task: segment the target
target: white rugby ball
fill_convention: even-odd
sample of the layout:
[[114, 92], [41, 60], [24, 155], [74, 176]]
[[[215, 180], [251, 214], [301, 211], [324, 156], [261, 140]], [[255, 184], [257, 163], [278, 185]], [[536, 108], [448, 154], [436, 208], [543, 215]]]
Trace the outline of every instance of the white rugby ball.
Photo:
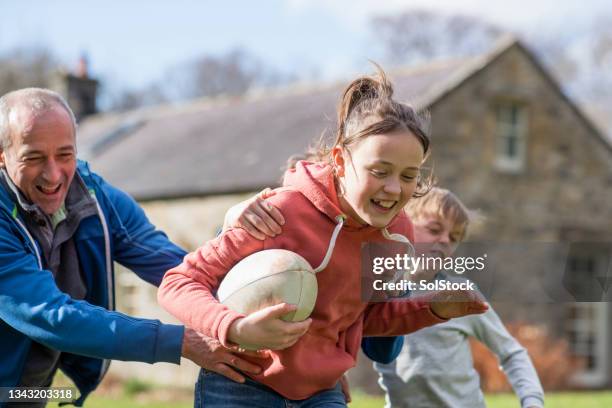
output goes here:
[[318, 288], [316, 277], [313, 269], [307, 260], [295, 252], [281, 249], [271, 249], [257, 252], [243, 259], [228, 272], [218, 288], [217, 297], [220, 302], [235, 311], [247, 315], [268, 306], [283, 303], [297, 304], [297, 310], [281, 317], [286, 321], [301, 321], [309, 317], [315, 305]]

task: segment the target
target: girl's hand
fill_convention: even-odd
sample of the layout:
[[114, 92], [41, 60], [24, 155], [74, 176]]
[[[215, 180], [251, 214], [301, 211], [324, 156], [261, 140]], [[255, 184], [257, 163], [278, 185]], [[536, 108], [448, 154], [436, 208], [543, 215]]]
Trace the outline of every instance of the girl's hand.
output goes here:
[[312, 319], [309, 318], [300, 322], [287, 322], [279, 319], [284, 315], [297, 309], [296, 305], [282, 303], [275, 305], [266, 307], [243, 318], [236, 320], [229, 328], [228, 338], [231, 342], [239, 344], [246, 343], [253, 345], [260, 349], [281, 350], [289, 347], [296, 343], [302, 335], [304, 335], [310, 326]]
[[480, 293], [476, 291], [464, 290], [444, 290], [434, 292], [428, 295], [431, 311], [437, 316], [443, 319], [461, 317], [466, 315], [483, 313], [488, 310], [489, 306]]
[[224, 219], [223, 231], [231, 227], [242, 228], [257, 239], [264, 240], [266, 236], [273, 237], [281, 233], [281, 227], [284, 223], [284, 219], [280, 211], [264, 200], [276, 194], [273, 190], [267, 188], [255, 196], [237, 204], [230, 208], [227, 212]]

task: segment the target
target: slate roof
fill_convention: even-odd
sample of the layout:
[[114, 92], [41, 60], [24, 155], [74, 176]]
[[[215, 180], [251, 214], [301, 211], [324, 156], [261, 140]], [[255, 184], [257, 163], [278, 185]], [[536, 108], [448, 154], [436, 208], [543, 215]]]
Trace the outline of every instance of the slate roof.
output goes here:
[[[346, 82], [325, 85], [301, 85], [279, 90], [258, 90], [240, 97], [222, 97], [197, 100], [181, 105], [168, 105], [116, 114], [103, 114], [88, 118], [79, 126], [78, 139], [80, 155], [89, 161], [93, 170], [101, 174], [110, 182], [141, 200], [172, 198], [252, 191], [277, 184], [288, 156], [302, 152], [325, 130], [332, 134], [335, 127], [335, 107]], [[419, 108], [428, 107], [485, 67], [505, 51], [518, 43], [512, 38], [505, 38], [492, 52], [473, 58], [433, 63], [421, 67], [388, 72], [395, 86], [395, 97]]]

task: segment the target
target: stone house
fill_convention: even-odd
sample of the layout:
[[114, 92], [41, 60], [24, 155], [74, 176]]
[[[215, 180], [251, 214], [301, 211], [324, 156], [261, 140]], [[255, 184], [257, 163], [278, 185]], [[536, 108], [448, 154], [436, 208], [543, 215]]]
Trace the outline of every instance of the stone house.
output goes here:
[[[388, 72], [396, 88], [396, 97], [430, 112], [433, 151], [429, 161], [440, 185], [455, 191], [470, 208], [479, 209], [486, 217], [486, 225], [473, 234], [473, 241], [499, 244], [516, 243], [521, 249], [547, 243], [593, 243], [565, 253], [561, 267], [576, 282], [599, 282], [607, 293], [612, 237], [612, 147], [597, 127], [582, 112], [524, 45], [508, 37], [489, 53], [468, 59], [437, 62], [414, 68]], [[262, 90], [239, 97], [196, 100], [182, 105], [154, 107], [117, 114], [105, 114], [88, 117], [79, 125], [79, 153], [89, 160], [93, 169], [140, 201], [151, 219], [176, 242], [191, 250], [212, 237], [222, 224], [225, 209], [266, 187], [277, 185], [288, 156], [304, 151], [322, 132], [335, 129], [335, 106], [345, 83], [296, 86], [282, 90]], [[591, 296], [584, 299], [538, 298], [529, 303], [524, 279], [531, 278], [516, 267], [495, 282], [511, 296], [493, 298], [495, 308], [505, 321], [522, 320], [544, 324], [554, 333], [568, 339], [575, 354], [586, 359], [587, 365], [574, 379], [587, 388], [612, 386], [612, 354], [609, 330], [612, 317], [609, 304]], [[156, 292], [128, 272], [117, 276], [118, 307], [129, 314], [172, 320], [156, 304]], [[120, 375], [137, 375], [155, 381], [189, 385], [195, 378], [195, 367], [152, 369], [147, 365], [115, 362], [113, 372]], [[520, 266], [520, 253], [503, 261]]]

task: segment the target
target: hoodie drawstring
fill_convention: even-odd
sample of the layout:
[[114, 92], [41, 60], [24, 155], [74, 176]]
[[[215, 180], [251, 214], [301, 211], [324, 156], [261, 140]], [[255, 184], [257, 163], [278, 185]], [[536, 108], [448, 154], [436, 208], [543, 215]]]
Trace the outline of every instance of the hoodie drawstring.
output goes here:
[[[336, 241], [339, 234], [343, 226], [346, 216], [341, 214], [335, 217], [337, 224], [332, 234], [328, 248], [324, 258], [320, 265], [315, 269], [314, 268], [314, 273], [317, 273], [321, 271], [326, 268], [332, 256]], [[382, 228], [382, 233], [385, 239], [398, 242], [404, 243], [408, 245], [408, 255], [412, 257], [415, 253], [414, 247], [410, 241], [404, 236], [400, 234], [394, 233], [390, 233], [386, 228]]]
[[398, 242], [404, 243], [408, 245], [408, 255], [412, 258], [415, 254], [415, 249], [414, 247], [407, 237], [397, 233], [391, 233], [386, 229], [388, 228], [383, 228], [382, 233], [385, 239]]
[[339, 215], [335, 217], [337, 224], [333, 232], [327, 251], [323, 260], [319, 266], [315, 270], [314, 268], [314, 273], [317, 273], [321, 271], [326, 268], [330, 260], [335, 246], [336, 240], [343, 226], [346, 217], [343, 215]]
[[[389, 240], [403, 243], [408, 246], [407, 253], [408, 257], [414, 257], [416, 252], [414, 247], [407, 237], [397, 233], [389, 233], [388, 229], [383, 227], [382, 233], [385, 239]], [[397, 282], [402, 279], [404, 275], [404, 271], [400, 269], [401, 270], [396, 270], [393, 278], [391, 282]]]

